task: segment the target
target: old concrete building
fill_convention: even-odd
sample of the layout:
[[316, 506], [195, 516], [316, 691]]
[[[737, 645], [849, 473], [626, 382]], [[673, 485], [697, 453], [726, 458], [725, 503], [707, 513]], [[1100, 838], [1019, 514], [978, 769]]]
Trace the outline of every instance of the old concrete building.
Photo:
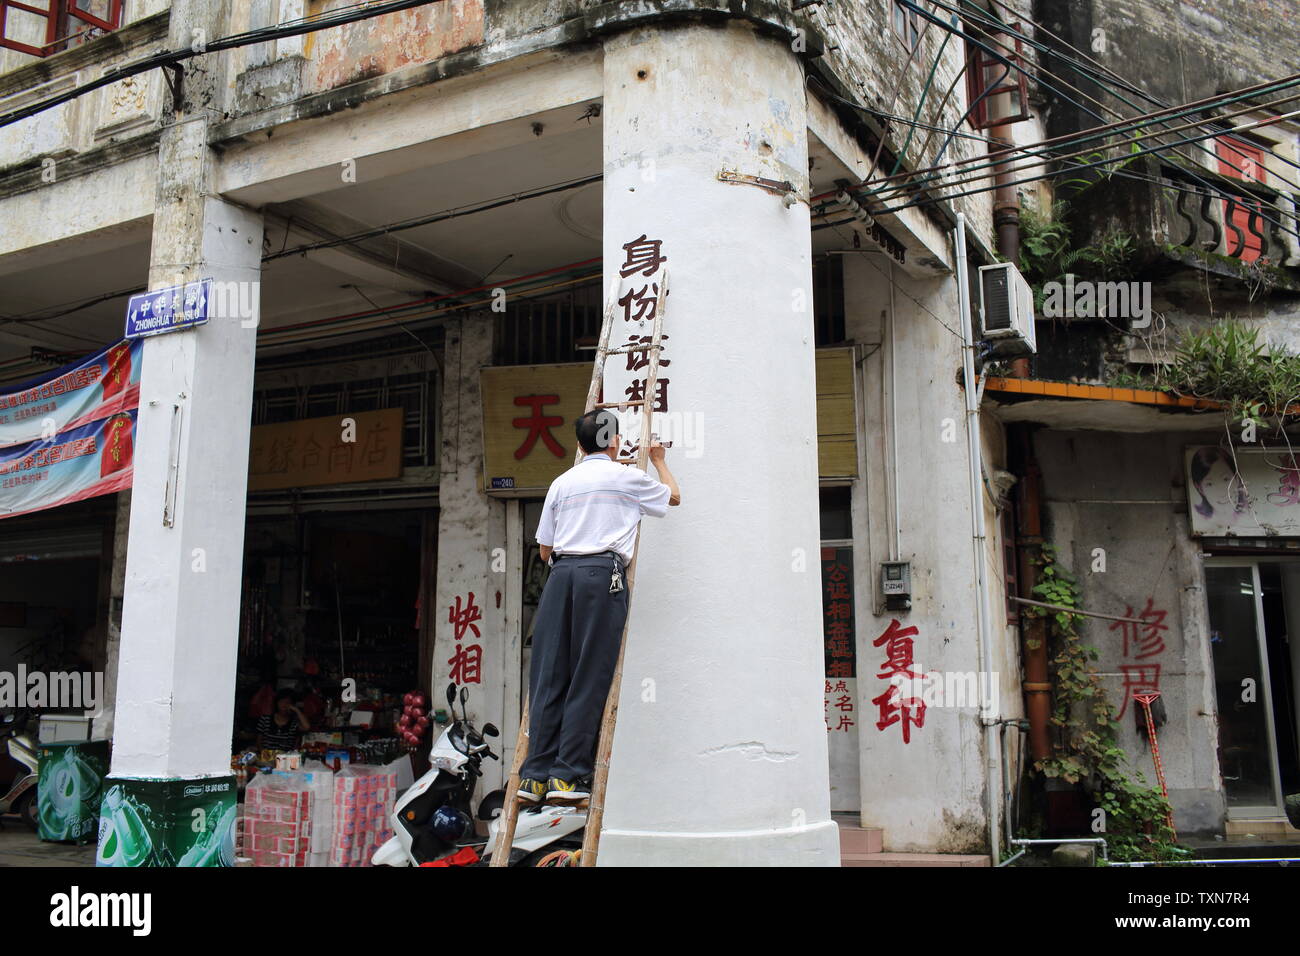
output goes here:
[[[513, 751], [543, 565], [534, 538], [545, 487], [569, 463], [603, 315], [612, 314], [616, 343], [643, 341], [662, 285], [666, 339], [655, 415], [686, 504], [643, 530], [600, 863], [831, 864], [884, 850], [984, 864], [1008, 855], [1029, 824], [1034, 759], [1021, 719], [1044, 682], [1023, 673], [1014, 487], [1040, 470], [1045, 534], [1081, 575], [1102, 547], [1108, 571], [1082, 582], [1082, 606], [1127, 618], [1167, 613], [1164, 750], [1176, 823], [1198, 833], [1221, 830], [1228, 809], [1217, 748], [1212, 605], [1181, 488], [1184, 443], [1215, 444], [1205, 418], [1031, 392], [1043, 380], [1103, 381], [1120, 363], [1161, 361], [1154, 339], [1115, 339], [1096, 322], [1039, 321], [1036, 364], [988, 368], [978, 400], [963, 362], [1002, 359], [963, 345], [963, 299], [980, 297], [976, 269], [1005, 255], [1021, 203], [1051, 206], [1051, 179], [977, 189], [903, 177], [941, 164], [985, 162], [1003, 138], [1022, 146], [1090, 126], [1030, 76], [1051, 66], [1055, 39], [1018, 42], [1013, 25], [1034, 18], [1085, 51], [1099, 25], [1121, 50], [1137, 30], [1097, 4], [730, 0], [412, 0], [355, 7], [337, 0], [109, 0], [39, 16], [7, 3], [0, 67], [0, 395], [120, 341], [131, 295], [211, 279], [212, 315], [206, 325], [136, 340], [131, 489], [4, 508], [0, 560], [43, 556], [0, 582], [0, 603], [51, 590], [55, 572], [85, 582], [72, 616], [111, 690], [93, 733], [113, 740], [112, 780], [126, 791], [229, 780], [232, 743], [259, 677], [314, 680], [330, 695], [350, 679], [384, 716], [404, 689], [468, 685], [470, 714], [503, 728], [502, 753]], [[1149, 182], [1115, 177], [1090, 187], [1117, 198], [1080, 205], [1076, 231], [1132, 231], [1159, 272], [1160, 329], [1224, 312], [1226, 295], [1245, 296], [1269, 328], [1285, 326], [1294, 234], [1267, 232], [1269, 295], [1220, 260], [1245, 258], [1218, 219], [1215, 257], [1176, 252], [1177, 204]], [[1165, 103], [1180, 103], [1271, 78], [1265, 62], [1209, 84], [1128, 70], [1125, 56], [1113, 68]], [[1282, 121], [1252, 130], [1273, 148], [1248, 192], [1290, 197], [1296, 128]], [[1128, 647], [1150, 637], [1097, 625], [1107, 683], [1118, 694]], [[605, 401], [635, 398], [642, 367], [629, 355], [605, 366]], [[1178, 48], [1190, 56], [1221, 21], [1185, 2]], [[898, 685], [931, 674], [949, 693], [919, 699]], [[2, 436], [0, 451], [51, 438], [38, 430]], [[26, 654], [0, 631], [0, 667]], [[1135, 761], [1148, 759], [1130, 721], [1123, 739]], [[507, 769], [491, 763], [483, 788], [500, 787]], [[1291, 580], [1265, 560], [1259, 581]], [[1229, 285], [1196, 299], [1209, 274]], [[962, 286], [958, 236], [972, 274]]]

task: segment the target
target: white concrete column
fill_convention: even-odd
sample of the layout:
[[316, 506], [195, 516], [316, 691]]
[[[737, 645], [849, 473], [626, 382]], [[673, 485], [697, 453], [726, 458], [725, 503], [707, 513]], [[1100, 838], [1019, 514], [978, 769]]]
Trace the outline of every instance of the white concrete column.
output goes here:
[[[505, 504], [483, 492], [483, 450], [480, 369], [492, 362], [493, 324], [490, 315], [469, 315], [447, 324], [442, 387], [442, 442], [439, 484], [439, 516], [436, 599], [431, 612], [435, 628], [431, 682], [432, 709], [446, 708], [445, 688], [453, 680], [469, 690], [469, 711], [477, 727], [492, 721], [510, 742], [500, 751], [508, 761], [517, 731], [518, 701], [509, 709], [503, 696], [508, 672], [518, 667], [517, 648], [512, 659], [504, 628], [506, 603]], [[485, 761], [478, 797], [501, 785], [502, 767], [499, 761]], [[516, 716], [513, 725], [503, 719], [508, 711]], [[494, 561], [494, 548], [502, 550]]]
[[[210, 107], [179, 112], [161, 139], [149, 282], [153, 289], [204, 279], [215, 280], [209, 322], [195, 329], [153, 336], [144, 345], [118, 665], [112, 776], [133, 796], [161, 781], [220, 778], [220, 807], [233, 806], [233, 788], [228, 788], [240, 603], [252, 392], [261, 275], [262, 215], [224, 201], [212, 190], [214, 157], [207, 145]], [[195, 28], [215, 37], [226, 23], [223, 5], [212, 0], [183, 0], [172, 7], [172, 46], [188, 43]], [[219, 56], [186, 71], [185, 103], [220, 103], [223, 62]], [[160, 860], [181, 860], [183, 847], [158, 847]], [[166, 790], [165, 804], [178, 795]]]
[[[118, 677], [113, 774], [182, 777], [228, 772], [234, 698], [256, 328], [232, 316], [214, 319], [198, 329], [152, 337], [144, 347]], [[151, 287], [168, 285], [179, 271], [188, 280], [208, 277], [247, 284], [256, 302], [262, 235], [260, 216], [208, 196], [190, 207], [194, 218], [181, 225], [160, 209], [155, 225]]]
[[[615, 342], [650, 333], [650, 321], [636, 322], [642, 290], [669, 272], [671, 293], [666, 312], [667, 407], [655, 430], [676, 443], [668, 458], [681, 483], [684, 504], [663, 519], [645, 518], [600, 856], [600, 865], [839, 865], [837, 828], [830, 819], [818, 550], [818, 499], [805, 98], [801, 68], [789, 48], [738, 23], [720, 27], [645, 27], [611, 37], [604, 46], [604, 288], [616, 280], [629, 306], [616, 312]], [[605, 399], [621, 401], [640, 374], [620, 355], [607, 366]], [[796, 203], [752, 184], [722, 182], [722, 172], [792, 183]]]

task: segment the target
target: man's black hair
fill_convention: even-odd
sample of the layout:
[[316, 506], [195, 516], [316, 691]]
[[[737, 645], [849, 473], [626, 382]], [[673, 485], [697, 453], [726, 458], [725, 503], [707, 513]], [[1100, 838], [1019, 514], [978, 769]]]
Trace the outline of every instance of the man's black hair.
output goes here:
[[575, 421], [575, 431], [578, 442], [584, 451], [589, 454], [605, 451], [614, 437], [621, 433], [617, 416], [607, 409], [598, 409], [586, 413]]
[[274, 701], [277, 708], [280, 701], [287, 698], [296, 704], [298, 695], [292, 688], [282, 688], [276, 692]]

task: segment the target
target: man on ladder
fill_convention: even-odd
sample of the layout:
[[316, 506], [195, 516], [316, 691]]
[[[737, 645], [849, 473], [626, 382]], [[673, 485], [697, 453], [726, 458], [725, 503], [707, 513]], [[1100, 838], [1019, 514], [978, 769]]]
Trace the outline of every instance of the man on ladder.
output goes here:
[[520, 772], [519, 798], [529, 801], [575, 801], [588, 799], [601, 717], [617, 662], [628, 605], [625, 572], [633, 553], [640, 516], [664, 517], [669, 506], [681, 503], [678, 486], [666, 463], [664, 447], [655, 440], [648, 454], [659, 476], [658, 482], [638, 468], [618, 464], [619, 424], [617, 416], [605, 408], [584, 413], [575, 423], [576, 437], [586, 457], [551, 483], [536, 533], [541, 557], [553, 566], [538, 607], [531, 657], [528, 756]]

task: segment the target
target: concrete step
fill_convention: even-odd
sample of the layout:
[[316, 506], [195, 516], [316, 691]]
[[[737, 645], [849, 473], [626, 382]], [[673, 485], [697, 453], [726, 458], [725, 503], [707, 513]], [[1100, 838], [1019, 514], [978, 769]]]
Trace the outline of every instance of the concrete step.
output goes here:
[[1283, 842], [1300, 842], [1300, 831], [1290, 825], [1287, 817], [1276, 817], [1274, 818], [1228, 820], [1225, 824], [1225, 836], [1229, 840], [1250, 838]]
[[841, 853], [873, 854], [883, 851], [883, 830], [879, 828], [868, 827], [866, 828], [840, 825], [839, 830]]
[[873, 853], [841, 852], [841, 867], [990, 867], [989, 856], [977, 855], [880, 852]]

